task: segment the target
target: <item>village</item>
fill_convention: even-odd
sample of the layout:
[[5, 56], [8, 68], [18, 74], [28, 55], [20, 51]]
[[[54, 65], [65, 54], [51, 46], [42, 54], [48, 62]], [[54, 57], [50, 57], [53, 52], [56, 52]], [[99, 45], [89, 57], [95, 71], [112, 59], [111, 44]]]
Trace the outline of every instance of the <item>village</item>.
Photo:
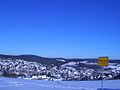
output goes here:
[[[51, 80], [56, 81], [54, 80], [65, 81], [72, 81], [89, 80], [101, 80], [102, 78], [102, 73], [101, 69], [95, 70], [97, 69], [92, 69], [85, 67], [81, 67], [77, 68], [73, 66], [75, 65], [69, 65], [71, 62], [68, 64], [68, 63], [63, 65], [57, 66], [50, 64], [52, 65], [47, 65], [36, 62], [30, 62], [23, 60], [18, 59], [14, 60], [10, 59], [0, 59], [0, 76], [3, 77], [21, 78], [27, 79], [44, 80]], [[104, 68], [104, 73], [103, 71], [104, 75], [104, 79], [109, 80], [116, 79], [120, 79], [120, 69], [118, 68]], [[114, 67], [116, 66], [112, 66], [110, 67]], [[119, 66], [120, 68], [120, 65], [116, 65]]]

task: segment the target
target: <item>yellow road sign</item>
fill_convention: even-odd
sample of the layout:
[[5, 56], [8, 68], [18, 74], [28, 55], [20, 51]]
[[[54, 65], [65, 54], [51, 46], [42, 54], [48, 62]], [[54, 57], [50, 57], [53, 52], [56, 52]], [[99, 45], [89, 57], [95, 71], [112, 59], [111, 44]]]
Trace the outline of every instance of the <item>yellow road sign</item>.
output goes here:
[[101, 66], [108, 66], [109, 61], [108, 57], [99, 57], [98, 60], [98, 65]]

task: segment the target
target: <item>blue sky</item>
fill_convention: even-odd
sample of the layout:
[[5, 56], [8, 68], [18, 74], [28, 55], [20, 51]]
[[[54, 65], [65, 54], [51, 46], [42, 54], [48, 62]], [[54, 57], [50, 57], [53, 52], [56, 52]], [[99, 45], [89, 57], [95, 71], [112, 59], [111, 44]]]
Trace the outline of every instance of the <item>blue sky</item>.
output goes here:
[[42, 56], [53, 57], [57, 57], [78, 58], [96, 58], [100, 56], [108, 56], [111, 58], [116, 58], [114, 59], [120, 58], [120, 5], [120, 1], [118, 0], [1, 0], [0, 3], [0, 42], [1, 40], [0, 47], [0, 53], [5, 54], [33, 54]]

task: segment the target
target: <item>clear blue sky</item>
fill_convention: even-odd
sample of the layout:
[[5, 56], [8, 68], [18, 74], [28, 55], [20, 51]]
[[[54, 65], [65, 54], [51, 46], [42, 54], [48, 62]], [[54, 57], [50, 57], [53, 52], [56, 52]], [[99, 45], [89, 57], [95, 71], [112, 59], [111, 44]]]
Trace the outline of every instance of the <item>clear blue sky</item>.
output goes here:
[[0, 53], [5, 54], [33, 54], [42, 56], [53, 57], [57, 57], [78, 58], [96, 58], [100, 56], [108, 56], [111, 58], [120, 58], [120, 0], [0, 0]]

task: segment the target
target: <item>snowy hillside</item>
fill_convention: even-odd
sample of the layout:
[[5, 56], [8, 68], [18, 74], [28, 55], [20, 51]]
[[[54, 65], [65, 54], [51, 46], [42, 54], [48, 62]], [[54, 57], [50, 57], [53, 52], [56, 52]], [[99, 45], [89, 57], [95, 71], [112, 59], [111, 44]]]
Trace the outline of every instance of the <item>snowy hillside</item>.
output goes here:
[[[101, 67], [97, 65], [97, 59], [73, 59], [55, 58], [45, 58], [37, 56], [31, 55], [24, 55], [16, 56], [0, 55], [0, 75], [1, 77], [24, 78], [42, 80], [62, 81], [80, 81], [97, 80], [101, 80], [102, 78], [102, 69]], [[118, 59], [117, 61], [113, 60], [114, 61], [110, 61], [109, 66], [104, 68], [103, 77], [107, 80], [111, 80], [120, 79], [120, 62]]]
[[[101, 86], [101, 81], [50, 81], [34, 80], [25, 80], [21, 79], [5, 78], [1, 77], [0, 80], [0, 90], [100, 90]], [[120, 80], [114, 80], [112, 81], [104, 81], [104, 88], [107, 88], [103, 90], [120, 90]]]

